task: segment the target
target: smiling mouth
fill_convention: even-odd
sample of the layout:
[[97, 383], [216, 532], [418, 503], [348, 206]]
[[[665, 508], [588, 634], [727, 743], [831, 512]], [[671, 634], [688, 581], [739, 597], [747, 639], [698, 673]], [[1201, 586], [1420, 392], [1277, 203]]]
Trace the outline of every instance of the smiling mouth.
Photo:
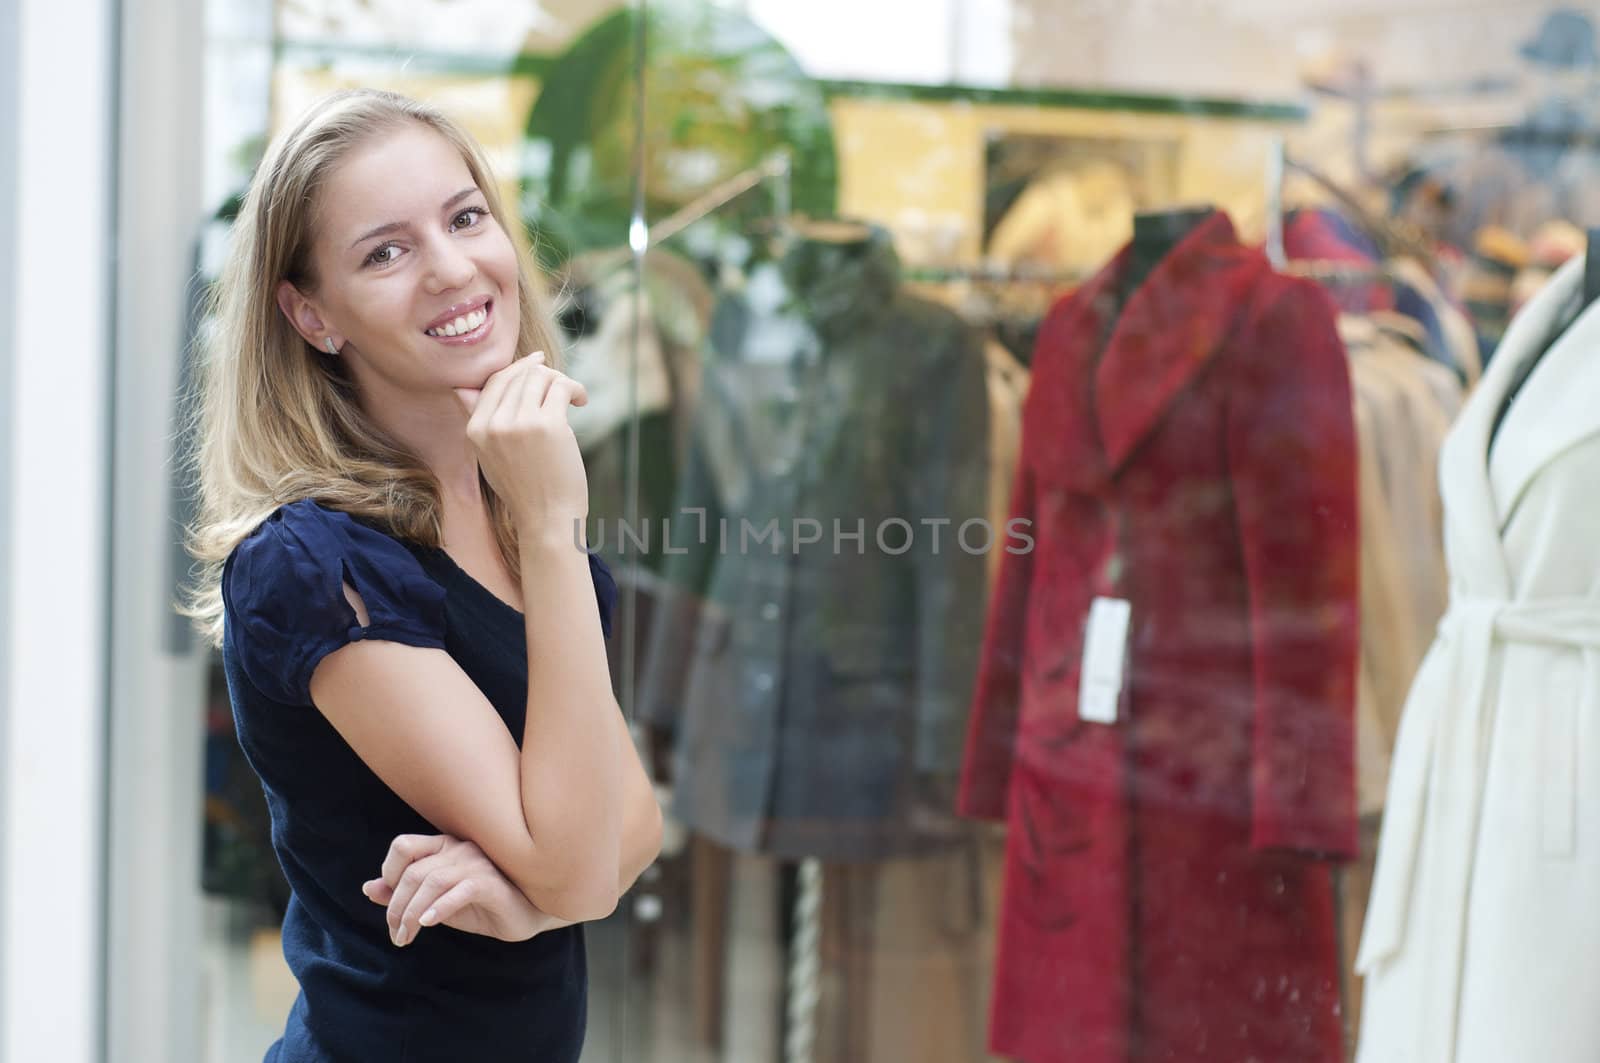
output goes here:
[[453, 344], [471, 343], [485, 337], [493, 320], [493, 301], [489, 300], [480, 308], [462, 315], [441, 326], [423, 330], [429, 337]]

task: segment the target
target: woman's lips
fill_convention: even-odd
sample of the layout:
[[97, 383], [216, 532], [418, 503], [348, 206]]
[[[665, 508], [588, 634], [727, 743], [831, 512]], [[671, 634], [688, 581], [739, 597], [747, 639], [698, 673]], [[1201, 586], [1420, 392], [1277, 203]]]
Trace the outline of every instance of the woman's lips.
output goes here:
[[495, 323], [494, 302], [491, 300], [484, 305], [485, 319], [475, 330], [453, 336], [435, 336], [425, 332], [424, 335], [442, 344], [454, 346], [468, 346], [477, 344], [487, 339]]

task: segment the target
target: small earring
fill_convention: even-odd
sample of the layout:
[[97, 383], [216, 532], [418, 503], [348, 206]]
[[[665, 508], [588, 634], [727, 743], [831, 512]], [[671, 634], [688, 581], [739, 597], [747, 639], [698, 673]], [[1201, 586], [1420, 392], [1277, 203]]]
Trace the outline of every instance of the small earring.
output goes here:
[[330, 355], [338, 356], [339, 352], [332, 337], [325, 337], [325, 345]]

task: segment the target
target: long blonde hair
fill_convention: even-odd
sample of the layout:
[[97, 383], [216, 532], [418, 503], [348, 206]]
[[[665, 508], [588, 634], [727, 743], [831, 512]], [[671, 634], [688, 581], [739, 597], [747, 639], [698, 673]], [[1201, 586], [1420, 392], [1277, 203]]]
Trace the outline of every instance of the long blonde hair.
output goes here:
[[[353, 380], [341, 360], [316, 351], [293, 327], [277, 306], [276, 288], [286, 278], [308, 293], [318, 284], [312, 268], [312, 226], [320, 192], [336, 165], [367, 139], [412, 121], [431, 128], [457, 148], [491, 213], [511, 237], [518, 257], [520, 327], [515, 358], [540, 349], [560, 369], [558, 336], [522, 225], [505, 212], [484, 153], [462, 127], [432, 107], [395, 93], [363, 89], [335, 93], [319, 101], [270, 145], [243, 200], [225, 267], [212, 290], [194, 389], [185, 395], [186, 431], [195, 446], [182, 465], [197, 499], [197, 518], [185, 528], [186, 549], [199, 562], [196, 578], [174, 605], [214, 648], [223, 638], [222, 569], [232, 550], [282, 504], [309, 498], [339, 511], [380, 520], [395, 535], [436, 547], [443, 543], [439, 483], [415, 453], [378, 427], [360, 408]], [[507, 507], [480, 474], [500, 551], [513, 573], [520, 573], [515, 527]]]

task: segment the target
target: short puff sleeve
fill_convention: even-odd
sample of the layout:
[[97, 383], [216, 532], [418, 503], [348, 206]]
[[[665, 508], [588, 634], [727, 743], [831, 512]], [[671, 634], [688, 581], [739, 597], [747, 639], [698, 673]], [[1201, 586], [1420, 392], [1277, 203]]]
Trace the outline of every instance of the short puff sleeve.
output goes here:
[[[400, 542], [337, 511], [327, 509], [308, 499], [283, 506], [237, 546], [224, 565], [221, 587], [228, 630], [242, 672], [264, 695], [285, 705], [312, 706], [308, 683], [316, 666], [326, 655], [355, 640], [378, 639], [422, 647], [445, 648], [445, 593]], [[348, 581], [365, 604], [370, 623], [363, 628], [341, 588]]]

